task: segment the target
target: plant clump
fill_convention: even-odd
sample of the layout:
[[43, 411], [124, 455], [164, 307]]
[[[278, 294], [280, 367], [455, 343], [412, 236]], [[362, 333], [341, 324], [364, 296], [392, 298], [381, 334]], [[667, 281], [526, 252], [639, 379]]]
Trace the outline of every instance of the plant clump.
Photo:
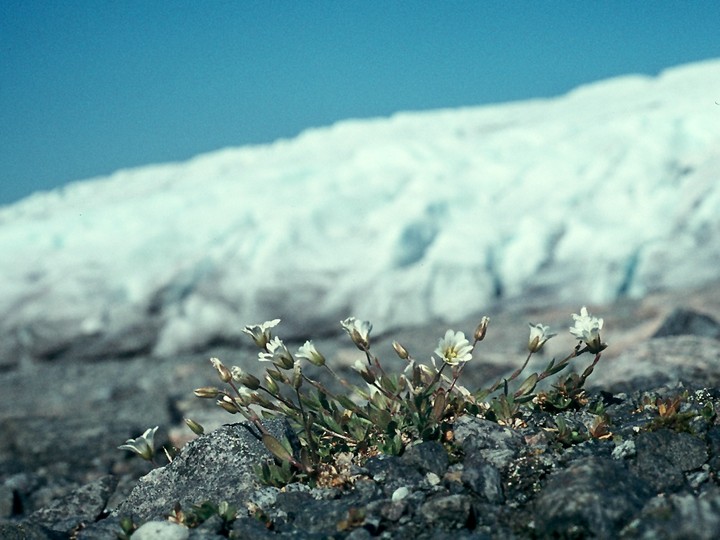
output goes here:
[[[475, 415], [511, 426], [521, 421], [520, 408], [526, 405], [559, 412], [586, 403], [584, 384], [598, 362], [605, 347], [599, 334], [604, 320], [592, 317], [584, 306], [570, 331], [579, 341], [572, 351], [560, 361], [551, 360], [544, 370], [520, 378], [531, 358], [554, 334], [543, 324], [531, 324], [525, 361], [516, 371], [486, 387], [471, 390], [460, 384], [462, 373], [473, 360], [478, 345], [486, 336], [490, 318], [483, 317], [469, 341], [463, 332], [447, 330], [427, 363], [416, 360], [404, 345], [394, 341], [393, 350], [407, 365], [401, 373], [389, 372], [371, 350], [372, 323], [351, 317], [341, 322], [341, 326], [364, 356], [353, 367], [360, 381], [351, 383], [334, 371], [312, 341], [308, 341], [293, 354], [279, 337], [272, 335], [279, 319], [244, 328], [259, 349], [258, 361], [269, 364], [259, 379], [236, 366], [227, 367], [217, 358], [210, 359], [224, 388], [209, 386], [195, 389], [198, 398], [214, 399], [221, 408], [232, 414], [239, 414], [248, 420], [248, 426], [276, 459], [258, 467], [259, 474], [266, 483], [279, 486], [298, 480], [334, 486], [348, 478], [349, 464], [362, 464], [367, 458], [377, 454], [400, 455], [410, 446], [425, 441], [440, 441], [452, 452], [452, 431], [455, 420], [462, 415]], [[263, 426], [263, 418], [281, 416], [291, 421], [300, 442], [299, 452], [286, 440], [278, 440]], [[587, 352], [595, 356], [584, 371], [558, 378], [550, 391], [536, 391], [539, 382], [568, 368], [573, 359]], [[334, 392], [318, 379], [306, 374], [307, 363], [325, 371], [344, 389], [343, 393]], [[192, 430], [199, 434], [203, 427], [189, 421]], [[597, 436], [606, 435], [605, 426], [597, 425]]]

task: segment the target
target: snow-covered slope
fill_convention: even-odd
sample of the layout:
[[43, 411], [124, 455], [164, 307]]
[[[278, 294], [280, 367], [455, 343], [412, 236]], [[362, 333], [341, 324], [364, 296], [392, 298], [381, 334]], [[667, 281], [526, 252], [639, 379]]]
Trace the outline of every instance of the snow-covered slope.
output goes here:
[[237, 338], [243, 325], [283, 317], [283, 334], [319, 331], [349, 315], [370, 319], [380, 329], [437, 319], [456, 319], [483, 310], [496, 299], [536, 296], [584, 304], [670, 287], [698, 284], [720, 275], [720, 105], [720, 60], [674, 68], [656, 78], [629, 76], [588, 85], [559, 98], [453, 110], [399, 114], [387, 119], [347, 121], [269, 145], [222, 150], [184, 162], [120, 171], [108, 177], [75, 183], [59, 191], [36, 195], [0, 211], [0, 355], [26, 353], [46, 357], [69, 352], [98, 355], [148, 350], [167, 355], [215, 340]]

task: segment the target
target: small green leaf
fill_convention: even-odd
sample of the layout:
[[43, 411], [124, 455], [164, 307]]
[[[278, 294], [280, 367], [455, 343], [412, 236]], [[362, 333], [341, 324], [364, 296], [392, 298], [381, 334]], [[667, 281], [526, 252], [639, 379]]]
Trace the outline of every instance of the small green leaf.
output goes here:
[[286, 449], [278, 439], [267, 433], [262, 435], [262, 441], [266, 448], [277, 458], [282, 461], [290, 463], [295, 461], [295, 460], [291, 453]]
[[351, 411], [356, 409], [357, 405], [350, 399], [347, 396], [343, 395], [338, 395], [337, 398], [338, 402], [346, 409], [351, 410]]
[[515, 397], [525, 396], [531, 393], [534, 389], [537, 383], [538, 379], [538, 373], [532, 373], [520, 386], [515, 393], [514, 396]]
[[372, 419], [375, 421], [375, 425], [381, 430], [385, 430], [392, 419], [391, 415], [390, 415], [389, 411], [385, 410], [378, 410], [372, 415]]
[[434, 400], [432, 415], [436, 422], [441, 420], [444, 416], [447, 403], [447, 398], [444, 389], [439, 389], [435, 396], [435, 402]]
[[380, 384], [382, 388], [391, 394], [395, 394], [398, 388], [397, 381], [392, 378], [394, 377], [388, 376], [383, 376], [380, 380]]
[[323, 418], [323, 419], [326, 426], [337, 433], [341, 433], [341, 435], [344, 431], [342, 427], [335, 419], [328, 416], [327, 416]]

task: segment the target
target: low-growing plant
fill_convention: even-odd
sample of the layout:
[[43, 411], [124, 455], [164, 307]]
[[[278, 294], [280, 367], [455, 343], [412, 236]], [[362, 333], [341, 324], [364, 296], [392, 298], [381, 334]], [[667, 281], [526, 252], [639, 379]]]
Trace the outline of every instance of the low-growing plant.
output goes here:
[[[267, 484], [283, 485], [299, 478], [327, 483], [340, 474], [337, 456], [351, 456], [357, 464], [378, 453], [399, 455], [410, 445], [423, 441], [435, 440], [450, 444], [454, 422], [458, 417], [468, 414], [480, 416], [509, 425], [517, 421], [524, 405], [561, 410], [586, 403], [583, 387], [606, 347], [599, 336], [604, 320], [591, 316], [584, 306], [569, 331], [579, 342], [561, 361], [551, 360], [545, 369], [520, 379], [531, 359], [554, 334], [543, 324], [529, 324], [528, 353], [520, 369], [488, 386], [472, 392], [458, 382], [472, 359], [477, 346], [486, 336], [490, 318], [483, 317], [469, 341], [463, 332], [447, 330], [428, 362], [418, 362], [402, 344], [393, 341], [393, 350], [407, 365], [401, 373], [391, 373], [371, 350], [371, 323], [350, 317], [340, 324], [364, 357], [353, 366], [360, 381], [351, 383], [334, 371], [312, 341], [307, 341], [293, 354], [279, 337], [271, 335], [279, 319], [243, 328], [259, 349], [258, 360], [268, 364], [261, 379], [236, 366], [226, 367], [221, 360], [212, 357], [211, 362], [225, 387], [205, 386], [193, 391], [198, 398], [213, 399], [227, 412], [242, 415], [276, 460], [257, 467], [258, 473]], [[297, 433], [301, 449], [296, 453], [287, 440], [278, 440], [263, 424], [264, 417], [286, 417]], [[573, 359], [585, 353], [594, 354], [593, 360], [580, 375], [575, 373], [558, 380], [550, 391], [536, 392], [537, 383], [566, 369]], [[333, 391], [317, 378], [306, 374], [307, 363], [323, 370], [343, 388], [342, 392]], [[135, 452], [148, 460], [153, 454], [144, 440], [131, 440], [121, 447]], [[201, 433], [203, 428], [193, 421], [187, 421], [193, 432]]]
[[193, 528], [197, 527], [212, 517], [217, 515], [221, 519], [223, 532], [228, 533], [237, 516], [237, 510], [231, 505], [225, 501], [218, 504], [208, 501], [202, 503], [193, 505], [189, 510], [183, 510], [181, 505], [177, 503], [168, 517], [168, 521], [180, 524], [189, 528]]
[[[518, 417], [522, 406], [533, 402], [560, 410], [583, 403], [583, 386], [606, 346], [599, 337], [603, 321], [591, 316], [583, 306], [570, 331], [580, 342], [560, 361], [552, 360], [543, 371], [532, 373], [516, 384], [532, 358], [554, 334], [543, 324], [530, 324], [527, 356], [523, 364], [509, 376], [474, 392], [459, 384], [460, 378], [487, 332], [490, 318], [483, 317], [469, 342], [463, 332], [447, 331], [428, 362], [418, 362], [403, 345], [394, 341], [393, 350], [407, 365], [401, 373], [389, 372], [371, 350], [371, 323], [350, 317], [340, 323], [364, 357], [353, 366], [363, 383], [350, 383], [332, 369], [312, 341], [307, 341], [294, 355], [272, 331], [280, 321], [275, 320], [243, 329], [260, 349], [259, 360], [270, 364], [261, 380], [236, 366], [228, 368], [217, 357], [210, 360], [227, 388], [205, 387], [194, 390], [197, 397], [216, 399], [219, 406], [231, 413], [243, 415], [257, 430], [257, 435], [277, 460], [276, 464], [264, 464], [258, 471], [267, 483], [281, 485], [299, 477], [316, 478], [337, 472], [333, 456], [350, 453], [359, 461], [379, 453], [397, 455], [416, 442], [432, 440], [448, 442], [455, 419], [464, 414], [480, 415], [509, 425]], [[263, 426], [262, 418], [282, 415], [292, 423], [302, 444], [296, 456], [288, 442], [278, 440]], [[553, 392], [535, 393], [539, 382], [567, 368], [573, 358], [587, 352], [595, 354], [593, 361], [580, 375], [572, 374], [556, 383]], [[344, 389], [344, 393], [334, 392], [316, 378], [307, 375], [303, 361], [323, 369]]]

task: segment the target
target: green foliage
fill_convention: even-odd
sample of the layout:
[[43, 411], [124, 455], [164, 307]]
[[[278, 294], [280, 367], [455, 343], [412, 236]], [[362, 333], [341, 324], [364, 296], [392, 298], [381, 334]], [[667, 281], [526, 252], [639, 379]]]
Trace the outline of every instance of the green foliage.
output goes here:
[[132, 518], [128, 516], [125, 516], [120, 519], [120, 527], [121, 531], [117, 533], [117, 540], [130, 540], [132, 535], [138, 527], [134, 522]]
[[233, 523], [237, 517], [237, 509], [225, 501], [218, 504], [208, 501], [202, 503], [192, 505], [190, 509], [186, 511], [182, 509], [181, 505], [177, 503], [167, 520], [183, 525], [189, 528], [195, 528], [199, 526], [210, 518], [216, 515], [221, 518], [223, 525], [223, 529], [225, 533], [230, 531]]
[[266, 462], [254, 467], [255, 472], [262, 482], [267, 485], [277, 487], [282, 487], [300, 478], [297, 471], [292, 468], [289, 461], [279, 460], [272, 462]]

